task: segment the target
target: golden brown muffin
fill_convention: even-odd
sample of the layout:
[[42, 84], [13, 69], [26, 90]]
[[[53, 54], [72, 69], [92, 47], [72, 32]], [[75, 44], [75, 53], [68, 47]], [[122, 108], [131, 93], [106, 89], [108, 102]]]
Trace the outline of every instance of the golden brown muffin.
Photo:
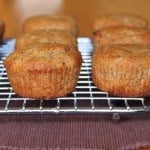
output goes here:
[[75, 35], [77, 35], [77, 27], [76, 23], [71, 17], [67, 16], [48, 16], [44, 15], [42, 16], [36, 16], [30, 17], [25, 20], [23, 24], [23, 32], [26, 32], [24, 33], [30, 32], [35, 30], [48, 29], [57, 29], [64, 30], [70, 32]]
[[2, 43], [3, 39], [3, 37], [5, 29], [5, 24], [1, 19], [0, 21], [0, 43]]
[[95, 51], [93, 56], [92, 67], [92, 78], [95, 85], [100, 89], [104, 91], [106, 91], [110, 94], [117, 96], [130, 97], [145, 97], [150, 96], [150, 46], [134, 45], [110, 45], [108, 46], [103, 46]]
[[65, 46], [61, 44], [41, 44], [33, 46], [25, 47], [26, 50], [15, 51], [8, 56], [4, 62], [9, 80], [11, 85], [12, 86], [14, 91], [19, 95], [23, 97], [28, 97], [38, 99], [42, 99], [40, 98], [46, 99], [59, 97], [64, 96], [70, 93], [74, 90], [77, 83], [78, 77], [80, 71], [81, 63], [81, 56], [79, 51], [78, 51], [74, 48], [70, 48]]
[[119, 26], [117, 27], [112, 27], [104, 28], [99, 31], [95, 32], [94, 37], [93, 35], [94, 45], [97, 47], [102, 45], [117, 44], [132, 44], [149, 45], [150, 43], [150, 30], [146, 29], [144, 29], [133, 27], [129, 27]]
[[144, 18], [134, 15], [123, 14], [120, 14], [116, 15], [107, 15], [99, 17], [97, 17], [94, 21], [92, 25], [92, 31], [94, 32], [106, 27], [115, 26], [124, 26], [135, 27], [144, 28], [148, 28], [148, 21]]
[[16, 44], [15, 46], [17, 50], [22, 50], [23, 47], [28, 46], [35, 44], [50, 43], [58, 43], [63, 44], [70, 47], [77, 47], [77, 41], [75, 37], [70, 33], [62, 30], [37, 30], [33, 31], [29, 33], [22, 34], [17, 40], [16, 38]]

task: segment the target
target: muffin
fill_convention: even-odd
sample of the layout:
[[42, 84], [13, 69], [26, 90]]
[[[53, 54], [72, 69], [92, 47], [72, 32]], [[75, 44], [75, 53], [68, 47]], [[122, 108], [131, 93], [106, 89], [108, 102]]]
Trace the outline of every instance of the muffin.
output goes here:
[[67, 31], [75, 35], [77, 35], [77, 26], [75, 20], [74, 21], [71, 17], [67, 16], [48, 16], [45, 15], [41, 16], [36, 16], [30, 17], [25, 20], [23, 24], [23, 32], [25, 33], [30, 32], [35, 30], [48, 29], [58, 29]]
[[79, 51], [78, 51], [74, 48], [70, 48], [65, 46], [61, 44], [38, 44], [33, 46], [25, 47], [26, 50], [15, 51], [10, 54], [5, 60], [4, 63], [11, 86], [12, 86], [15, 93], [23, 97], [27, 97], [37, 99], [46, 99], [60, 97], [64, 96], [74, 91], [78, 78], [81, 66], [82, 61], [81, 60], [81, 55]]
[[92, 78], [95, 85], [100, 89], [104, 91], [106, 91], [110, 94], [115, 96], [128, 97], [145, 97], [150, 96], [150, 46], [134, 45], [110, 45], [108, 46], [103, 46], [97, 49], [94, 53], [92, 63]]
[[0, 43], [4, 42], [3, 41], [3, 37], [5, 29], [5, 24], [1, 19], [0, 21]]
[[70, 33], [62, 30], [37, 30], [33, 31], [29, 33], [22, 34], [20, 37], [16, 39], [16, 44], [15, 46], [17, 50], [22, 50], [23, 47], [32, 45], [37, 44], [44, 43], [42, 44], [47, 43], [58, 43], [63, 44], [70, 47], [77, 47], [77, 41], [75, 37]]
[[115, 26], [124, 26], [135, 27], [144, 28], [148, 28], [148, 21], [144, 18], [134, 15], [123, 14], [120, 14], [116, 15], [107, 15], [99, 17], [97, 17], [94, 21], [92, 25], [92, 31], [94, 32], [106, 27]]
[[117, 26], [119, 27], [110, 27], [104, 28], [99, 31], [95, 32], [94, 37], [93, 35], [94, 45], [97, 47], [101, 45], [118, 44], [132, 44], [149, 45], [150, 43], [150, 30], [146, 29], [144, 29], [133, 27]]

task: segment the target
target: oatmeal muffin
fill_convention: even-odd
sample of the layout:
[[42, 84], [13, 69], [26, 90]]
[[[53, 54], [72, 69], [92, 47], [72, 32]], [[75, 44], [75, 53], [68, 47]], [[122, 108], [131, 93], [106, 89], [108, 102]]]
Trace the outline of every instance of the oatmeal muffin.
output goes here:
[[117, 26], [119, 27], [110, 27], [104, 28], [99, 31], [95, 32], [93, 36], [94, 45], [97, 47], [101, 45], [118, 44], [132, 44], [149, 45], [150, 43], [150, 30], [146, 29], [144, 29], [133, 27]]
[[44, 43], [42, 44], [47, 43], [58, 43], [63, 44], [70, 47], [77, 47], [77, 41], [75, 37], [70, 33], [63, 30], [37, 30], [27, 33], [23, 34], [18, 38], [16, 40], [16, 44], [15, 46], [17, 50], [22, 50], [23, 47], [32, 45], [37, 44]]
[[36, 16], [30, 17], [25, 20], [23, 24], [23, 32], [30, 32], [34, 30], [49, 29], [57, 29], [64, 30], [70, 32], [75, 35], [77, 35], [77, 25], [75, 21], [75, 20], [68, 16], [49, 16], [44, 15], [42, 16]]
[[150, 46], [134, 45], [110, 45], [108, 46], [103, 46], [99, 48], [94, 52], [92, 64], [92, 78], [95, 85], [100, 89], [104, 91], [106, 91], [110, 94], [117, 96], [126, 97], [145, 97], [150, 96]]
[[1, 19], [0, 21], [0, 43], [2, 43], [3, 39], [3, 37], [5, 29], [5, 24]]
[[135, 27], [144, 28], [148, 28], [148, 21], [144, 18], [134, 15], [123, 14], [120, 14], [116, 15], [107, 15], [99, 17], [97, 17], [94, 21], [92, 25], [92, 31], [94, 32], [106, 27], [115, 26], [124, 26]]
[[5, 60], [4, 63], [10, 83], [16, 93], [17, 94], [23, 97], [27, 97], [37, 99], [46, 99], [60, 97], [64, 96], [74, 91], [78, 78], [81, 66], [82, 61], [80, 52], [78, 51], [74, 48], [70, 48], [65, 46], [61, 44], [38, 44], [34, 46], [25, 47], [26, 50], [15, 51], [8, 56]]

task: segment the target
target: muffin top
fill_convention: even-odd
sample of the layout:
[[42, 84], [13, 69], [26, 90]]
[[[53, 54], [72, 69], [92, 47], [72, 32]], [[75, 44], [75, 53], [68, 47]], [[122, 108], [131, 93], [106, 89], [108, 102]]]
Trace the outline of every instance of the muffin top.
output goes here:
[[100, 30], [99, 29], [96, 33], [95, 31], [95, 35], [99, 35], [103, 34], [107, 36], [108, 37], [110, 36], [108, 35], [109, 33], [113, 35], [114, 37], [116, 33], [118, 35], [119, 34], [123, 34], [128, 36], [133, 35], [137, 33], [150, 33], [150, 30], [148, 29], [139, 28], [135, 27], [120, 26], [115, 27], [117, 26], [113, 26], [105, 28], [104, 28]]
[[122, 58], [122, 60], [129, 59], [135, 61], [133, 60], [138, 60], [136, 59], [143, 61], [141, 62], [145, 62], [146, 60], [146, 65], [150, 65], [150, 45], [148, 46], [133, 44], [113, 44], [115, 45], [110, 45], [102, 46], [96, 49], [94, 55], [95, 56], [99, 57], [100, 55], [100, 58], [107, 58], [109, 60], [111, 58], [113, 59]]
[[23, 24], [23, 32], [30, 32], [34, 30], [47, 29], [56, 29], [65, 30], [74, 34], [75, 36], [77, 33], [77, 25], [74, 19], [68, 16], [62, 16], [64, 15], [56, 16], [50, 16], [46, 15], [42, 15], [40, 16], [33, 16], [26, 19]]
[[5, 29], [5, 25], [4, 21], [0, 20], [0, 33], [2, 33], [3, 34]]
[[106, 27], [115, 26], [121, 26], [119, 25], [126, 26], [135, 27], [144, 28], [148, 28], [148, 21], [144, 18], [134, 15], [124, 14], [119, 14], [117, 15], [108, 15], [97, 17], [94, 21], [92, 27], [93, 31], [96, 31]]
[[37, 44], [37, 45], [25, 47], [25, 49], [29, 49], [28, 50], [24, 50], [16, 51], [12, 52], [5, 60], [4, 63], [7, 68], [8, 69], [16, 70], [16, 72], [21, 70], [35, 72], [49, 72], [55, 69], [62, 69], [65, 67], [67, 68], [75, 66], [80, 66], [82, 61], [80, 52], [75, 49], [76, 48], [71, 48], [61, 44]]
[[94, 38], [97, 40], [99, 40], [101, 45], [110, 44], [138, 44], [149, 45], [150, 43], [150, 30], [146, 29], [139, 28], [135, 27], [116, 26], [114, 26], [110, 27], [104, 28], [94, 33]]
[[19, 38], [18, 37], [16, 41], [16, 45], [15, 45], [17, 50], [21, 50], [23, 48], [21, 47], [29, 46], [34, 44], [51, 43], [58, 43], [63, 44], [67, 46], [73, 47], [77, 47], [77, 41], [75, 37], [70, 33], [63, 30], [59, 30], [53, 29], [55, 30], [36, 30], [28, 33], [22, 34]]
[[4, 26], [5, 24], [3, 20], [0, 20], [0, 26]]

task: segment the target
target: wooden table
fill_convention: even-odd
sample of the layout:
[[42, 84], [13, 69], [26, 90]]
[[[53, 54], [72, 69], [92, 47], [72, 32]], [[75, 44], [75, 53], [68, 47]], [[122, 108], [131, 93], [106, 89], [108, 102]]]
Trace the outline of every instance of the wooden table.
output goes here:
[[44, 0], [44, 2], [41, 0], [40, 1], [34, 0], [27, 1], [23, 0], [0, 0], [0, 18], [2, 18], [6, 23], [6, 28], [5, 37], [17, 37], [21, 32], [21, 24], [23, 20], [27, 17], [32, 15], [43, 14], [51, 14], [62, 13], [70, 15], [74, 17], [77, 21], [79, 26], [79, 30], [80, 30], [79, 36], [91, 36], [91, 32], [90, 27], [91, 23], [96, 16], [111, 13], [117, 13], [122, 12], [140, 15], [146, 18], [150, 21], [150, 12], [149, 14], [150, 6], [150, 0]]
[[[144, 17], [150, 21], [150, 0], [46, 0], [42, 1], [32, 0], [28, 1], [22, 0], [0, 0], [0, 18], [4, 20], [6, 23], [6, 28], [5, 37], [12, 37], [14, 38], [18, 36], [21, 32], [21, 24], [23, 20], [27, 17], [32, 15], [45, 14], [61, 14], [59, 13], [67, 14], [74, 17], [78, 23], [79, 29], [79, 36], [91, 36], [91, 31], [90, 26], [93, 20], [96, 16], [111, 13], [120, 13], [120, 12], [132, 14], [136, 14], [141, 16]], [[150, 149], [150, 148], [145, 148], [142, 150], [146, 150]]]

